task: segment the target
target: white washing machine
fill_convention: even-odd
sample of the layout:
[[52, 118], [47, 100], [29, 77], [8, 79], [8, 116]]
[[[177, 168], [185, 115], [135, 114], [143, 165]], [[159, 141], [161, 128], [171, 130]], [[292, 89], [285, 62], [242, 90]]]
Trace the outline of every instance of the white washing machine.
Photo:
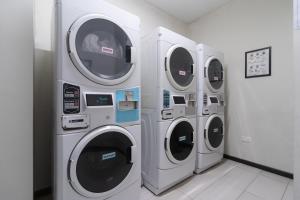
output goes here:
[[198, 126], [198, 144], [197, 160], [195, 172], [199, 173], [215, 165], [220, 162], [223, 158], [224, 150], [224, 129], [225, 131], [224, 122], [224, 115], [213, 114], [209, 116], [199, 117], [197, 118]]
[[195, 55], [196, 44], [192, 41], [182, 36], [160, 26], [142, 40], [143, 47], [142, 58], [142, 144], [142, 175], [144, 185], [157, 195], [193, 174], [196, 157], [196, 145], [194, 144], [196, 137], [196, 74], [195, 67], [196, 53]]
[[212, 94], [214, 95], [208, 95], [203, 106], [202, 105], [203, 111], [202, 115], [197, 116], [197, 157], [195, 171], [197, 174], [215, 165], [220, 162], [223, 158], [224, 152], [225, 125], [224, 116], [224, 102], [220, 102], [225, 98], [220, 95]]
[[140, 99], [139, 18], [115, 7], [100, 0], [56, 0], [55, 60], [54, 68], [55, 90], [54, 159], [54, 200], [86, 200], [90, 199], [101, 200], [107, 199], [112, 200], [139, 199], [141, 176], [141, 140]]
[[142, 172], [143, 184], [156, 195], [159, 194], [187, 178], [193, 175], [194, 167], [195, 169], [196, 153], [196, 118], [180, 117], [173, 120], [157, 121], [156, 111], [149, 109], [147, 109], [142, 111]]
[[[199, 75], [197, 87], [198, 99], [199, 106], [198, 107], [198, 115], [202, 116], [203, 111], [201, 105], [206, 101], [207, 95], [214, 94], [218, 94], [224, 97], [225, 90], [224, 89], [224, 57], [223, 53], [219, 52], [208, 46], [200, 43], [197, 47], [198, 69]], [[220, 99], [221, 103], [225, 99]]]

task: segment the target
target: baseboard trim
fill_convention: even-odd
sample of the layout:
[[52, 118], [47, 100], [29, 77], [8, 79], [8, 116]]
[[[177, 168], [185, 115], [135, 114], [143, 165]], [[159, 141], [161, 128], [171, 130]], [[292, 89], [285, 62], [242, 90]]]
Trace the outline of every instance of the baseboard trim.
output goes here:
[[47, 188], [40, 189], [35, 191], [34, 193], [34, 197], [35, 199], [39, 197], [44, 196], [51, 194], [52, 190], [52, 188], [51, 187], [47, 187]]
[[249, 161], [232, 156], [225, 154], [224, 153], [224, 158], [238, 162], [244, 164], [260, 169], [266, 171], [282, 176], [288, 178], [293, 179], [294, 177], [292, 173], [291, 173], [276, 169], [263, 165]]

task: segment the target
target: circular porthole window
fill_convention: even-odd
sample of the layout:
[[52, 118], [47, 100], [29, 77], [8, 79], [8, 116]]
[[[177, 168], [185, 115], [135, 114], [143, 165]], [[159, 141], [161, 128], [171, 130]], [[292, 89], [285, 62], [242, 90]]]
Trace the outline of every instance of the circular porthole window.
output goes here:
[[174, 46], [170, 48], [167, 54], [166, 61], [166, 71], [168, 79], [173, 87], [179, 90], [185, 90], [190, 87], [191, 84], [194, 79], [194, 62], [192, 57], [189, 51], [186, 49], [178, 45], [174, 45]]
[[205, 128], [205, 143], [209, 150], [213, 151], [218, 149], [221, 145], [223, 141], [224, 137], [224, 127], [223, 129], [224, 124], [222, 119], [219, 116], [215, 115], [211, 115], [213, 116], [209, 117], [206, 123]]
[[213, 92], [217, 92], [223, 86], [224, 82], [224, 71], [222, 63], [216, 58], [213, 57], [209, 59], [208, 60], [206, 64], [206, 81], [208, 85], [210, 90]]
[[118, 84], [126, 80], [131, 74], [134, 68], [134, 55], [135, 50], [128, 34], [117, 24], [111, 20], [104, 18], [100, 15], [88, 15], [79, 19], [71, 26], [68, 39], [69, 51], [70, 57], [73, 63], [80, 72], [89, 79], [97, 83], [105, 85], [113, 85]]
[[176, 120], [170, 125], [170, 126], [167, 132], [166, 139], [165, 138], [166, 146], [166, 154], [170, 161], [176, 164], [186, 161], [189, 158], [194, 147], [194, 130], [192, 126], [188, 120], [183, 118], [180, 119]]
[[135, 165], [134, 160], [136, 160], [136, 144], [134, 139], [128, 131], [122, 128], [115, 126], [106, 126], [95, 130], [88, 134], [77, 144], [72, 153], [70, 160], [69, 170], [71, 183], [74, 188], [81, 194], [88, 197], [97, 197], [104, 196], [111, 193], [123, 183], [129, 175]]

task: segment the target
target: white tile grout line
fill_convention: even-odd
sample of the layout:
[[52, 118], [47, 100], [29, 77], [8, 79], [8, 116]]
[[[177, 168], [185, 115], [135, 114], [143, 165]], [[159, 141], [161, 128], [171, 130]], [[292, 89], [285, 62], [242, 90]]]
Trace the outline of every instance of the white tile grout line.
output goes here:
[[[201, 193], [202, 193], [208, 189], [208, 188], [214, 184], [219, 180], [224, 177], [228, 174], [235, 168], [238, 166], [232, 166], [232, 168], [227, 172], [223, 175], [219, 177], [211, 183], [205, 187]], [[193, 200], [197, 200], [193, 198], [186, 193], [180, 190], [181, 192], [185, 194]]]
[[289, 181], [286, 186], [285, 189], [285, 190], [282, 196], [281, 200], [283, 200], [284, 197], [287, 192], [288, 187], [291, 181]]
[[[262, 170], [260, 170], [253, 179], [251, 182], [250, 180], [250, 182], [241, 193], [236, 200], [240, 199], [241, 196], [245, 193], [246, 193], [248, 188], [249, 188], [251, 184], [255, 182], [255, 181], [258, 177], [260, 174], [261, 176]], [[249, 193], [257, 197], [262, 198], [256, 195], [251, 193], [251, 192], [247, 192]]]

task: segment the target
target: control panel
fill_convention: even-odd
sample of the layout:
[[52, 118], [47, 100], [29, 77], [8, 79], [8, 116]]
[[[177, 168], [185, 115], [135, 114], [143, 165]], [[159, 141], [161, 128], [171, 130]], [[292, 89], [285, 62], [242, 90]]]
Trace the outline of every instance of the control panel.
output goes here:
[[65, 83], [63, 86], [63, 110], [64, 114], [75, 114], [80, 112], [80, 87], [78, 86], [73, 85]]
[[202, 113], [205, 115], [209, 115], [215, 113], [220, 113], [224, 112], [224, 108], [225, 104], [223, 95], [210, 95], [204, 94], [203, 97], [203, 108]]
[[111, 94], [92, 93], [91, 93], [86, 93], [85, 96], [86, 106], [89, 107], [98, 107], [113, 106], [113, 95]]
[[167, 90], [163, 90], [162, 92], [162, 96], [163, 104], [161, 112], [161, 119], [164, 120], [174, 119], [179, 117], [186, 116], [196, 115], [196, 103], [197, 105], [196, 97], [196, 93], [191, 93], [173, 94], [169, 91]]
[[175, 105], [185, 105], [186, 104], [185, 97], [186, 96], [173, 96], [173, 100]]

